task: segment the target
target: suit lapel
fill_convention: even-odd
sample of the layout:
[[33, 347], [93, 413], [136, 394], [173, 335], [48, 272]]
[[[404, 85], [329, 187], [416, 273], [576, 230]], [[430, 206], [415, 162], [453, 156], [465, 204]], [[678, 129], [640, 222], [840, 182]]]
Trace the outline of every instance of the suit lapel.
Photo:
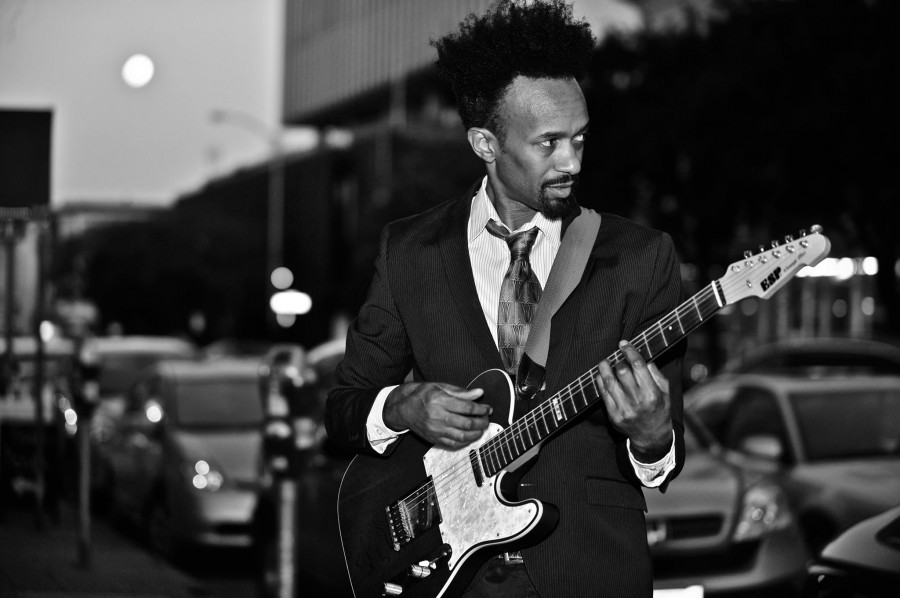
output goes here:
[[451, 295], [459, 311], [461, 317], [486, 363], [493, 367], [503, 367], [501, 358], [485, 319], [477, 293], [468, 252], [467, 227], [472, 197], [477, 188], [475, 187], [453, 207], [452, 221], [440, 240], [441, 253]]
[[[547, 388], [556, 389], [571, 382], [571, 377], [581, 373], [570, 373], [564, 364], [571, 363], [569, 353], [574, 350], [581, 350], [576, 346], [577, 324], [587, 320], [580, 316], [580, 311], [588, 308], [602, 309], [581, 298], [592, 279], [596, 265], [596, 249], [601, 236], [599, 233], [595, 241], [594, 250], [588, 258], [581, 279], [566, 301], [564, 305], [553, 318], [551, 324], [551, 344], [556, 344], [557, 350], [548, 352], [547, 375]], [[575, 307], [576, 314], [569, 315], [563, 310], [566, 305]]]

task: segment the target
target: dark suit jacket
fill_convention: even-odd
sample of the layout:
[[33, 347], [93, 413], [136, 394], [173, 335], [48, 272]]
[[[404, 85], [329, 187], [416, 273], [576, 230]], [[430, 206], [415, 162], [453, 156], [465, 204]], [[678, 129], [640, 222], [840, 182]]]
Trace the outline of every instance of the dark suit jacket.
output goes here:
[[[391, 223], [383, 232], [375, 275], [366, 301], [348, 334], [345, 358], [337, 370], [337, 386], [329, 395], [326, 426], [331, 437], [361, 452], [371, 452], [364, 425], [376, 395], [384, 387], [401, 383], [411, 369], [416, 380], [447, 382], [464, 387], [486, 369], [504, 367], [478, 300], [468, 254], [466, 232], [470, 203], [477, 186], [460, 199], [444, 203], [421, 214]], [[560, 524], [547, 540], [524, 551], [525, 564], [535, 585], [543, 597], [650, 596], [652, 589], [652, 575], [643, 514], [646, 507], [640, 485], [627, 458], [625, 438], [610, 427], [602, 407], [545, 444], [534, 466], [523, 476], [519, 497], [536, 498], [555, 504], [560, 510]], [[580, 283], [552, 319], [545, 394], [549, 397], [615, 351], [620, 339], [631, 339], [675, 307], [681, 299], [681, 281], [678, 261], [670, 237], [616, 216], [603, 214], [600, 230]], [[678, 466], [667, 482], [676, 475], [684, 459], [680, 368], [683, 344], [658, 362], [670, 381]]]

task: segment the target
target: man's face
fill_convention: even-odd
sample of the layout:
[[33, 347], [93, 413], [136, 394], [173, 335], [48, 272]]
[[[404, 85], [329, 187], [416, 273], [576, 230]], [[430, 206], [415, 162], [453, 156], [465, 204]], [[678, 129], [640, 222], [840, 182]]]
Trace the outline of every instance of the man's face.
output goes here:
[[589, 117], [583, 93], [575, 79], [535, 79], [519, 76], [514, 80], [501, 102], [501, 115], [506, 125], [506, 136], [493, 164], [492, 186], [500, 201], [514, 200], [540, 212], [552, 219], [560, 219], [574, 206], [574, 190], [580, 170]]

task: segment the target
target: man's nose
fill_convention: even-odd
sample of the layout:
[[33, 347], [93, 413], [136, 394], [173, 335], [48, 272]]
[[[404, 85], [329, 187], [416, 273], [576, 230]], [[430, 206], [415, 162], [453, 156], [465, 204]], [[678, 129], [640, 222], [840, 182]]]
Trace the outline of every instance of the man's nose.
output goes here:
[[565, 173], [572, 175], [579, 174], [581, 167], [581, 160], [582, 156], [581, 151], [574, 147], [573, 143], [562, 144], [557, 154], [556, 170]]

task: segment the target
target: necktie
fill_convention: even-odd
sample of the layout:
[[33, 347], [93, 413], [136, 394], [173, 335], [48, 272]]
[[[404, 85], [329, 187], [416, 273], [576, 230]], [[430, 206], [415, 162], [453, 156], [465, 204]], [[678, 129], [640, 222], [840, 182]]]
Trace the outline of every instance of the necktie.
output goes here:
[[527, 339], [531, 321], [536, 310], [542, 291], [540, 284], [530, 265], [529, 254], [538, 233], [537, 227], [511, 234], [497, 222], [492, 220], [486, 225], [489, 232], [505, 240], [510, 249], [510, 264], [502, 282], [498, 308], [498, 347], [506, 370], [514, 379]]

